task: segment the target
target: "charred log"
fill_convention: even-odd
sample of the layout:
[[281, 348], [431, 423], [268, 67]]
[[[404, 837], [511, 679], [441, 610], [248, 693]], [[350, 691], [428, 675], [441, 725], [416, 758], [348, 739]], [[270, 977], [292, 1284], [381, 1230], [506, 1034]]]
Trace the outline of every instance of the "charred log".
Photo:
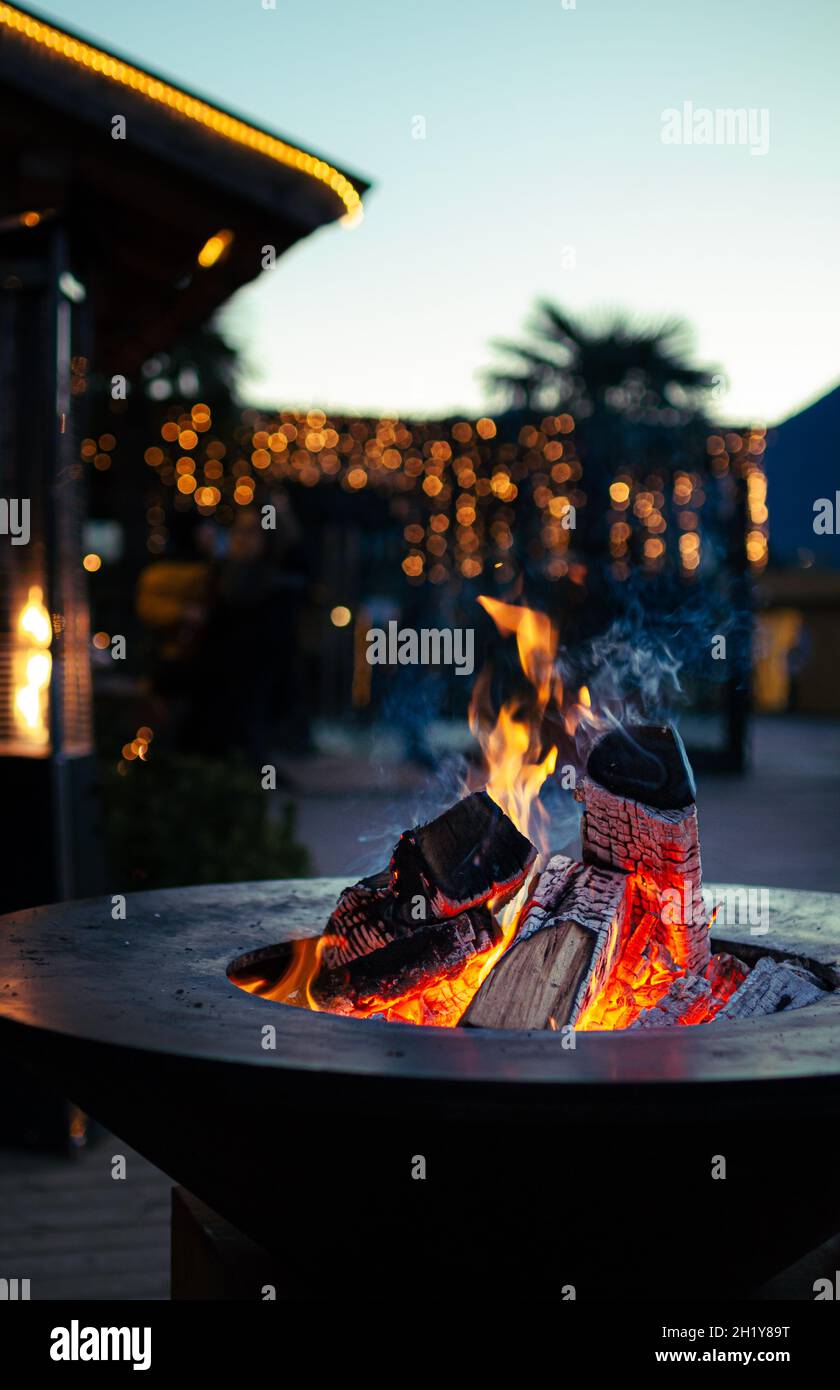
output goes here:
[[398, 935], [399, 921], [393, 912], [394, 902], [390, 887], [390, 874], [385, 870], [344, 889], [328, 922], [325, 934], [326, 940], [322, 956], [323, 965], [331, 969], [384, 947]]
[[792, 961], [779, 962], [766, 955], [760, 959], [715, 1018], [722, 1022], [766, 1015], [818, 1002], [826, 992], [809, 970]]
[[404, 909], [420, 897], [427, 906], [425, 918], [447, 918], [486, 902], [492, 897], [503, 901], [512, 896], [521, 886], [536, 858], [535, 848], [484, 790], [464, 798], [434, 820], [404, 833], [396, 845], [391, 862], [392, 889]]
[[663, 810], [684, 808], [696, 800], [696, 789], [692, 770], [681, 737], [671, 725], [653, 726], [617, 727], [601, 739], [594, 747], [588, 759], [587, 773], [604, 788], [619, 797], [636, 801]]
[[638, 914], [649, 913], [655, 919], [654, 938], [668, 948], [679, 968], [702, 975], [710, 959], [709, 933], [702, 893], [702, 875], [696, 806], [662, 810], [621, 796], [605, 788], [588, 776], [580, 793], [585, 805], [580, 828], [584, 861], [634, 874], [637, 886]]
[[635, 1021], [628, 1026], [632, 1029], [694, 1024], [706, 1021], [713, 1003], [711, 986], [707, 978], [690, 974], [676, 977], [666, 992], [655, 1004], [641, 1011]]
[[372, 1005], [395, 1000], [422, 990], [427, 984], [458, 972], [466, 961], [500, 941], [500, 930], [487, 908], [477, 908], [443, 921], [421, 924], [410, 934], [396, 938], [382, 948], [333, 968], [321, 970], [312, 987], [312, 994], [319, 1007], [330, 1012], [348, 1014], [369, 1012]]
[[487, 903], [491, 897], [503, 901], [521, 886], [536, 856], [535, 849], [484, 791], [463, 799], [438, 818], [404, 833], [395, 847], [390, 868], [344, 889], [327, 925], [322, 960], [326, 969], [335, 969], [377, 951], [433, 923]]

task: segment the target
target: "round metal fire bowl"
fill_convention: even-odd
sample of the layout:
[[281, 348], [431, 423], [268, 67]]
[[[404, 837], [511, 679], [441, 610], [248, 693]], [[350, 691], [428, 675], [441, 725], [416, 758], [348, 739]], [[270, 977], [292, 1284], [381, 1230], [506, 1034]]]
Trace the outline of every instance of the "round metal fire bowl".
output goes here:
[[[128, 896], [125, 921], [112, 921], [110, 898], [39, 908], [0, 919], [0, 1071], [15, 1064], [69, 1098], [279, 1258], [282, 1277], [294, 1290], [321, 1290], [343, 1263], [350, 1275], [360, 1254], [371, 1278], [397, 1264], [439, 1295], [506, 1279], [517, 1269], [551, 1290], [568, 1278], [584, 1297], [740, 1296], [840, 1228], [840, 1198], [825, 1147], [840, 1118], [840, 992], [816, 1006], [740, 1024], [577, 1035], [574, 1051], [555, 1033], [421, 1028], [312, 1013], [252, 996], [231, 983], [225, 971], [235, 957], [321, 930], [343, 883], [317, 880], [193, 888]], [[768, 951], [804, 958], [836, 984], [840, 937], [840, 895], [772, 891], [769, 936], [728, 939], [746, 957]], [[669, 1220], [695, 1232], [677, 1266], [669, 1254]], [[727, 1182], [710, 1182], [710, 1163], [717, 1154], [728, 1163]], [[411, 1181], [418, 1155], [427, 1165], [427, 1181]], [[723, 1233], [737, 1230], [739, 1240], [722, 1252]]]
[[[240, 955], [321, 931], [343, 883], [336, 878], [210, 886], [128, 895], [126, 920], [112, 921], [110, 898], [26, 910], [0, 919], [0, 1018], [7, 1043], [26, 1053], [35, 1033], [201, 1060], [243, 1064], [266, 1073], [296, 1074], [316, 1087], [327, 1075], [349, 1087], [372, 1077], [388, 1085], [416, 1081], [432, 1087], [546, 1087], [555, 1099], [594, 1089], [617, 1093], [630, 1086], [666, 1098], [673, 1088], [838, 1082], [840, 1075], [840, 992], [827, 995], [824, 1002], [783, 1014], [740, 1023], [576, 1035], [575, 1049], [564, 1048], [555, 1033], [423, 1028], [344, 1018], [281, 1005], [246, 993], [228, 980], [227, 967]], [[714, 945], [752, 960], [762, 953], [803, 958], [829, 982], [840, 983], [840, 894], [771, 889], [769, 934], [752, 936], [748, 928], [724, 928]], [[277, 1030], [274, 1050], [263, 1046], [263, 1029], [269, 1023]]]

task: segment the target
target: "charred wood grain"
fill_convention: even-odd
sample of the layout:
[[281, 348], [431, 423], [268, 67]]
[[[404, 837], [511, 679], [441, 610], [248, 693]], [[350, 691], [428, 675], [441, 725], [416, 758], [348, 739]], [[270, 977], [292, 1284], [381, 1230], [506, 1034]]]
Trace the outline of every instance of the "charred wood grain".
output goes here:
[[484, 908], [479, 908], [439, 922], [423, 924], [409, 935], [395, 939], [380, 949], [331, 969], [321, 970], [312, 987], [313, 997], [321, 1009], [338, 1014], [365, 1013], [373, 1000], [388, 1002], [418, 992], [431, 982], [454, 974], [474, 955], [489, 948], [500, 939], [499, 929], [490, 912]]
[[391, 861], [392, 888], [400, 903], [406, 907], [419, 897], [428, 904], [426, 918], [446, 918], [487, 902], [491, 897], [500, 901], [508, 899], [520, 888], [536, 858], [536, 849], [484, 790], [464, 798], [434, 820], [404, 833], [397, 843]]

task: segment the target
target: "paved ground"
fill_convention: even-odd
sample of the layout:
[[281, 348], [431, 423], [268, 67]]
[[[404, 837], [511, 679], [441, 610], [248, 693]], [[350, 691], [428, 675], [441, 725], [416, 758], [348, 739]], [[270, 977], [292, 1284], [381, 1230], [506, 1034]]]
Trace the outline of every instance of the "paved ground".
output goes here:
[[709, 880], [840, 891], [840, 726], [837, 722], [773, 721], [758, 721], [754, 737], [754, 767], [746, 778], [704, 778], [697, 789], [704, 875]]
[[[167, 1298], [169, 1285], [169, 1180], [138, 1156], [128, 1153], [128, 1179], [118, 1183], [110, 1177], [110, 1157], [125, 1147], [107, 1136], [72, 1161], [0, 1150], [0, 1277], [30, 1277], [33, 1298]], [[709, 879], [840, 891], [840, 724], [764, 720], [754, 730], [754, 768], [746, 778], [703, 778], [698, 793], [705, 877]], [[298, 807], [300, 836], [312, 852], [315, 873], [349, 875], [384, 863], [397, 833], [452, 798], [425, 773], [383, 758], [375, 765], [335, 748], [313, 760], [286, 763], [285, 768]], [[557, 849], [575, 841], [575, 809], [568, 805], [556, 814], [552, 842]]]

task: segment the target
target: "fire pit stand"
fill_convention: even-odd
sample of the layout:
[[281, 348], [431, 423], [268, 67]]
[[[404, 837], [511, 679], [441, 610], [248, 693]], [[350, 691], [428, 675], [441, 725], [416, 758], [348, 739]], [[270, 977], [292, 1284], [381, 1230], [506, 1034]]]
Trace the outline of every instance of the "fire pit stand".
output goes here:
[[[235, 957], [320, 931], [342, 886], [336, 879], [177, 889], [129, 896], [126, 921], [113, 922], [107, 898], [30, 910], [0, 919], [0, 1051], [48, 1080], [265, 1249], [282, 1256], [307, 1277], [332, 1281], [336, 1271], [363, 1262], [365, 1278], [375, 1284], [384, 1262], [455, 1292], [472, 1273], [481, 1279], [542, 1276], [602, 1296], [743, 1294], [840, 1229], [840, 1197], [825, 1158], [825, 1139], [840, 1119], [840, 992], [805, 1008], [753, 1020], [681, 1028], [578, 1034], [571, 1049], [555, 1033], [425, 1028], [338, 1017], [279, 1005], [238, 989], [226, 973]], [[840, 895], [771, 890], [771, 934], [763, 937], [727, 928], [715, 947], [755, 957], [801, 958], [834, 987], [840, 980]], [[726, 1180], [711, 1177], [718, 1156], [726, 1160]]]

